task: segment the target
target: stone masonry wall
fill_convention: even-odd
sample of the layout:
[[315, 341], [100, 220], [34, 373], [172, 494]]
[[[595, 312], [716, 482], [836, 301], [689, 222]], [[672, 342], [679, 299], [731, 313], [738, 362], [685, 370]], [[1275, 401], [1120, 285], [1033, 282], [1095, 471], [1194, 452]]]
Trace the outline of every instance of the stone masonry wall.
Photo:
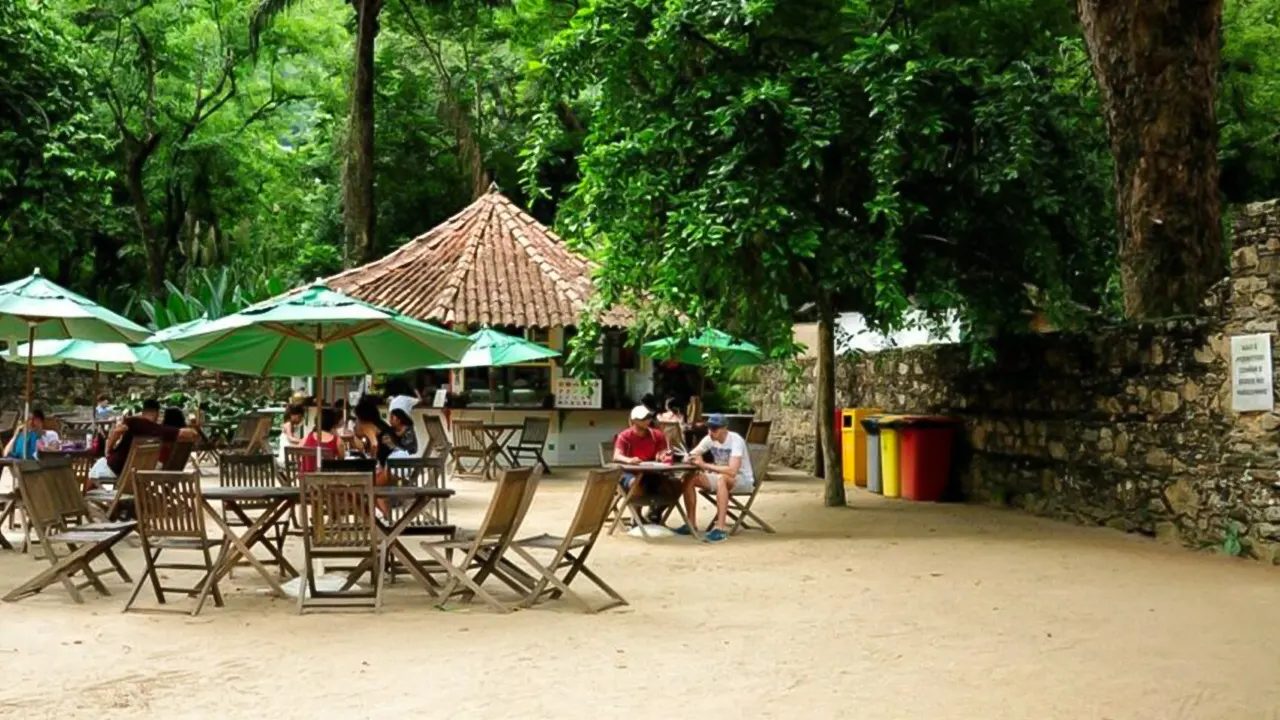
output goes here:
[[[1207, 297], [1202, 317], [1105, 330], [1088, 335], [1058, 333], [1010, 338], [997, 344], [997, 362], [985, 368], [970, 368], [965, 350], [957, 346], [925, 347], [843, 359], [837, 377], [837, 405], [952, 414], [965, 422], [959, 472], [963, 490], [974, 501], [1011, 505], [1042, 515], [1158, 536], [1194, 547], [1221, 546], [1229, 536], [1238, 535], [1245, 555], [1280, 563], [1280, 492], [1272, 488], [1280, 478], [1280, 412], [1237, 413], [1230, 410], [1230, 335], [1271, 333], [1275, 360], [1280, 296], [1280, 205], [1274, 202], [1248, 206], [1237, 216], [1232, 274]], [[762, 416], [774, 419], [775, 452], [781, 461], [810, 469], [813, 462], [813, 363], [803, 366], [799, 382], [786, 383], [779, 368], [762, 369], [755, 405]], [[786, 386], [782, 393], [763, 390]]]
[[[101, 374], [99, 380], [100, 391], [108, 393], [117, 403], [131, 397], [161, 397], [177, 391], [208, 394], [213, 393], [233, 397], [283, 396], [281, 383], [254, 377], [194, 370], [186, 374], [161, 377]], [[33, 374], [35, 404], [46, 406], [92, 405], [94, 401], [94, 378], [92, 372], [63, 367], [36, 367]], [[22, 405], [26, 366], [0, 361], [0, 410], [19, 409]]]

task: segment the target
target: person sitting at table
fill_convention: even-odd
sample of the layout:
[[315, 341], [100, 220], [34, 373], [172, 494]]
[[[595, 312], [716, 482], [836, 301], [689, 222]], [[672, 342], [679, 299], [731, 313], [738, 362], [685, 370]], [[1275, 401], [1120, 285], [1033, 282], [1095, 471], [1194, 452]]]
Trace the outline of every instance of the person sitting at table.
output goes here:
[[388, 421], [390, 417], [390, 413], [398, 409], [410, 414], [416, 406], [420, 398], [410, 387], [409, 383], [402, 378], [394, 378], [387, 383], [388, 405]]
[[110, 399], [108, 395], [104, 393], [97, 395], [96, 402], [93, 412], [93, 419], [101, 421], [110, 419], [114, 412], [111, 406]]
[[301, 445], [305, 434], [305, 412], [302, 406], [295, 404], [290, 404], [286, 410], [286, 417], [282, 424], [279, 442], [278, 461], [280, 465], [284, 466], [285, 449], [289, 447], [296, 447]]
[[[697, 488], [702, 488], [714, 492], [716, 496], [717, 512], [714, 528], [703, 538], [709, 542], [718, 542], [727, 538], [726, 523], [729, 494], [735, 490], [748, 490], [754, 485], [754, 477], [746, 442], [742, 436], [727, 429], [726, 419], [721, 414], [713, 414], [706, 419], [708, 435], [690, 452], [689, 461], [699, 469], [687, 474], [684, 479], [683, 490], [689, 524], [676, 529], [676, 534], [689, 535], [691, 526], [696, 527]], [[712, 456], [713, 462], [704, 461], [703, 455], [709, 452]]]
[[45, 428], [45, 414], [41, 408], [36, 407], [31, 409], [26, 428], [15, 433], [9, 440], [4, 449], [3, 456], [10, 459], [37, 459], [41, 450], [57, 450], [60, 446], [60, 439], [57, 433]]
[[394, 439], [394, 447], [388, 458], [403, 458], [412, 457], [417, 454], [418, 445], [412, 422], [409, 415], [403, 410], [398, 408], [390, 411], [389, 416], [389, 423]]
[[[345, 443], [340, 434], [340, 430], [342, 423], [341, 417], [335, 409], [325, 407], [321, 412], [321, 428], [320, 432], [313, 430], [302, 440], [301, 447], [308, 448], [318, 448], [329, 451], [334, 459], [342, 458], [345, 453]], [[300, 460], [299, 473], [315, 472], [317, 467], [314, 455], [308, 455]]]
[[153, 398], [149, 398], [143, 401], [141, 412], [137, 415], [124, 418], [111, 430], [106, 442], [107, 452], [106, 456], [98, 460], [91, 469], [89, 474], [90, 480], [115, 479], [123, 471], [135, 438], [158, 438], [163, 442], [172, 443], [178, 440], [196, 441], [199, 436], [195, 427], [177, 428], [160, 423], [160, 402]]
[[[639, 404], [630, 413], [629, 426], [617, 435], [614, 442], [613, 462], [627, 464], [636, 464], [648, 462], [665, 462], [671, 455], [665, 435], [651, 426], [652, 416], [648, 407]], [[654, 494], [661, 489], [665, 477], [661, 474], [624, 472], [621, 479], [622, 486], [632, 495], [640, 494], [632, 490], [638, 478], [640, 482], [639, 490], [644, 494]], [[662, 524], [661, 511], [656, 508], [651, 510], [650, 521], [654, 524]]]
[[[186, 428], [187, 424], [185, 416], [181, 408], [175, 407], [169, 407], [164, 410], [163, 418], [161, 424], [167, 427], [181, 429]], [[167, 462], [173, 450], [175, 443], [168, 441], [163, 441], [161, 447], [158, 458], [160, 466], [163, 467]]]
[[664, 411], [657, 416], [658, 423], [679, 423], [683, 427], [684, 421], [684, 417], [681, 413], [675, 397], [670, 395], [665, 401], [664, 407]]

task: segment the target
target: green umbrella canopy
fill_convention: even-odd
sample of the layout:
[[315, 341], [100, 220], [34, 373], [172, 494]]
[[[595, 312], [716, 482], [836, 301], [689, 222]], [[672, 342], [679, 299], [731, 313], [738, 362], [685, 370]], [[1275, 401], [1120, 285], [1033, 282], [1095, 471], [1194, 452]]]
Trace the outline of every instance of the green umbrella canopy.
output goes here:
[[672, 360], [691, 365], [707, 365], [714, 359], [723, 365], [729, 367], [738, 367], [765, 363], [767, 358], [760, 348], [751, 343], [736, 338], [719, 330], [708, 329], [695, 336], [687, 339], [672, 337], [651, 341], [641, 346], [641, 352], [648, 356], [663, 360]]
[[0, 286], [0, 338], [76, 339], [103, 342], [140, 342], [149, 334], [145, 328], [105, 308], [42, 277], [37, 268], [32, 275]]
[[146, 343], [150, 345], [158, 344], [170, 338], [186, 333], [203, 324], [209, 322], [207, 316], [203, 317], [167, 327], [159, 330], [146, 339]]
[[158, 342], [170, 351], [174, 359], [194, 366], [235, 373], [275, 377], [356, 375], [405, 371], [461, 358], [470, 343], [465, 337], [403, 315], [393, 310], [368, 304], [317, 283], [302, 290], [259, 303], [240, 312], [198, 324], [181, 332], [162, 333]]
[[187, 372], [191, 367], [173, 361], [168, 351], [159, 347], [146, 345], [132, 346], [121, 343], [100, 343], [80, 340], [60, 339], [56, 340], [37, 340], [31, 348], [25, 343], [18, 348], [19, 358], [5, 358], [13, 362], [26, 362], [29, 356], [34, 366], [65, 365], [82, 369], [113, 373], [135, 373], [149, 375], [165, 375]]
[[559, 352], [525, 339], [486, 328], [468, 336], [471, 345], [458, 363], [446, 363], [431, 366], [436, 369], [503, 366], [542, 360], [561, 356]]

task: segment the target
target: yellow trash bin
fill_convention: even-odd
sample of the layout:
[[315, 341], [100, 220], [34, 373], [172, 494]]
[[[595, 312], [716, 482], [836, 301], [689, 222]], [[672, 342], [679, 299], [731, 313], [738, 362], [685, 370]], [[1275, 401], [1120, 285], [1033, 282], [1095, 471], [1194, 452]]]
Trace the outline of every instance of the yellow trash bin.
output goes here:
[[860, 487], [867, 487], [868, 477], [866, 461], [866, 431], [861, 421], [873, 415], [882, 413], [882, 410], [865, 408], [846, 408], [841, 411], [841, 421], [842, 476], [845, 484]]
[[899, 430], [900, 424], [896, 416], [890, 416], [880, 419], [880, 442], [883, 492], [883, 496], [889, 498], [897, 498], [901, 496], [900, 454]]

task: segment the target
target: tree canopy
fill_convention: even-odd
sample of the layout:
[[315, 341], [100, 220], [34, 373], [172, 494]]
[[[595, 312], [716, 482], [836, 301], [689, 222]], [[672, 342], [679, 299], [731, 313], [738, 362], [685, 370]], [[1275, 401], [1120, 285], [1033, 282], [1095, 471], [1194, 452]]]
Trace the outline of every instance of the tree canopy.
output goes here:
[[[1098, 89], [1072, 7], [1047, 0], [822, 0], [813, 3], [619, 0], [392, 0], [379, 5], [373, 79], [376, 254], [383, 254], [456, 212], [493, 181], [601, 263], [601, 301], [636, 303], [647, 328], [664, 332], [683, 322], [715, 324], [781, 349], [791, 321], [817, 300], [864, 312], [883, 328], [899, 324], [907, 307], [959, 311], [971, 338], [1025, 325], [1029, 313], [1047, 313], [1064, 323], [1083, 313], [1120, 313], [1113, 166]], [[0, 279], [16, 277], [37, 265], [64, 284], [146, 319], [149, 306], [160, 322], [204, 303], [236, 303], [337, 270], [347, 258], [342, 183], [356, 52], [350, 8], [331, 0], [290, 2], [250, 44], [258, 0], [22, 0], [0, 6], [0, 234]], [[1231, 203], [1280, 195], [1276, 118], [1280, 69], [1270, 50], [1279, 31], [1280, 0], [1231, 0], [1224, 5], [1218, 102], [1222, 197]]]

